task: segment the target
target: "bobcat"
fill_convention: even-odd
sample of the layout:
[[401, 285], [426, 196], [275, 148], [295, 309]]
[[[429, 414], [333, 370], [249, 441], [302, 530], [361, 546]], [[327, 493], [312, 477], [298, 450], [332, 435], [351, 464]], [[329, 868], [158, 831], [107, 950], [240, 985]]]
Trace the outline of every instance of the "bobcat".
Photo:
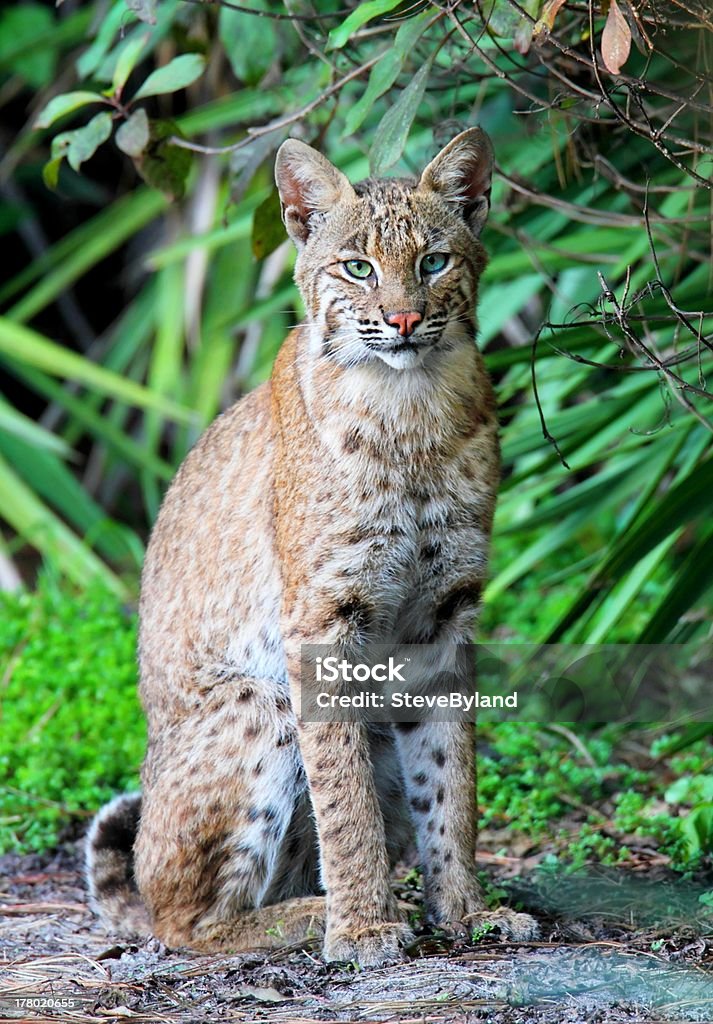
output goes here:
[[389, 871], [416, 832], [430, 920], [442, 926], [493, 921], [507, 937], [530, 938], [537, 932], [533, 919], [506, 909], [489, 913], [475, 875], [476, 811], [473, 728], [463, 723], [368, 727], [358, 722], [303, 723], [295, 712], [302, 643], [325, 643], [356, 650], [363, 641], [468, 642], [475, 624], [499, 478], [497, 427], [493, 393], [474, 342], [477, 287], [487, 256], [478, 238], [489, 208], [492, 150], [485, 132], [473, 127], [456, 136], [415, 179], [370, 179], [354, 185], [322, 155], [299, 140], [286, 140], [277, 154], [276, 175], [285, 225], [298, 250], [295, 277], [304, 300], [307, 320], [291, 332], [278, 355], [271, 379], [220, 416], [194, 446], [167, 493], [147, 551], [140, 604], [140, 692], [148, 720], [149, 746], [142, 773], [142, 793], [119, 797], [98, 813], [88, 839], [88, 875], [94, 908], [111, 928], [154, 934], [167, 944], [230, 951], [323, 938], [324, 957], [374, 966], [397, 960], [412, 937], [390, 888]]

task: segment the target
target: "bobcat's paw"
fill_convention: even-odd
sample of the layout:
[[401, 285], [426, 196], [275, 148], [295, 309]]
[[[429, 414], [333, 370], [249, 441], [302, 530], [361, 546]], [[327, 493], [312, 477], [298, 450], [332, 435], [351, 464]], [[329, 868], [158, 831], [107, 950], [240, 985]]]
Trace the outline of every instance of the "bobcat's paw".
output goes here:
[[539, 938], [540, 932], [538, 923], [530, 915], [516, 912], [508, 908], [502, 907], [492, 911], [480, 911], [466, 915], [462, 920], [462, 924], [472, 933], [477, 933], [480, 929], [487, 930], [498, 928], [501, 938], [522, 942], [529, 941]]
[[371, 925], [354, 931], [327, 933], [324, 945], [324, 957], [328, 962], [339, 961], [356, 961], [362, 967], [380, 967], [404, 960], [402, 949], [414, 941], [413, 934], [407, 925], [400, 923], [385, 923], [377, 925]]

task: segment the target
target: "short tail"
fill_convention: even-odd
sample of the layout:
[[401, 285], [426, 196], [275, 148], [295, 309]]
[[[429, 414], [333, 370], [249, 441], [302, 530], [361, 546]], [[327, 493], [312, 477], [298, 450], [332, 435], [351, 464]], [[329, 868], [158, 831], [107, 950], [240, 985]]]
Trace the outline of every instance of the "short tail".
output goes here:
[[135, 883], [133, 850], [141, 812], [141, 793], [134, 793], [116, 797], [102, 808], [93, 820], [86, 841], [86, 870], [91, 906], [108, 929], [126, 935], [149, 935], [151, 931], [148, 913]]

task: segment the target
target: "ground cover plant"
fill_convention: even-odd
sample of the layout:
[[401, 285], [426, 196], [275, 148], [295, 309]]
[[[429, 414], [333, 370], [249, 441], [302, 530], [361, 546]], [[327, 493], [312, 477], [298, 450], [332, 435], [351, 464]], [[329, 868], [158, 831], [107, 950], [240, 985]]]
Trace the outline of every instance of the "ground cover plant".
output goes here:
[[[24, 592], [0, 596], [0, 662], [3, 666], [3, 713], [0, 719], [0, 853], [50, 850], [63, 835], [79, 833], [89, 815], [115, 793], [139, 787], [138, 770], [144, 749], [145, 727], [136, 692], [136, 615], [101, 585], [84, 591], [45, 576], [35, 594]], [[553, 865], [570, 870], [592, 864], [637, 866], [668, 865], [683, 873], [704, 867], [713, 825], [713, 757], [707, 739], [687, 740], [683, 731], [672, 733], [653, 727], [634, 733], [617, 726], [575, 732], [565, 726], [501, 722], [480, 730], [479, 793], [486, 846], [527, 855], [529, 867]]]

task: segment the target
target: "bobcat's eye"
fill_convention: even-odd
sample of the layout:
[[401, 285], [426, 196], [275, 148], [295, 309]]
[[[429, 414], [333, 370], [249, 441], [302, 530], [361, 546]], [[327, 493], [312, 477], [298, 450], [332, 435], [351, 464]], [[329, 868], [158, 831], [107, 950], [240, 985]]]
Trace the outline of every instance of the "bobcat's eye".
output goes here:
[[421, 262], [421, 268], [424, 273], [433, 274], [442, 270], [448, 262], [448, 254], [444, 253], [431, 253], [424, 256]]
[[358, 279], [366, 279], [374, 272], [371, 264], [365, 260], [355, 259], [344, 261], [344, 267], [351, 276]]

